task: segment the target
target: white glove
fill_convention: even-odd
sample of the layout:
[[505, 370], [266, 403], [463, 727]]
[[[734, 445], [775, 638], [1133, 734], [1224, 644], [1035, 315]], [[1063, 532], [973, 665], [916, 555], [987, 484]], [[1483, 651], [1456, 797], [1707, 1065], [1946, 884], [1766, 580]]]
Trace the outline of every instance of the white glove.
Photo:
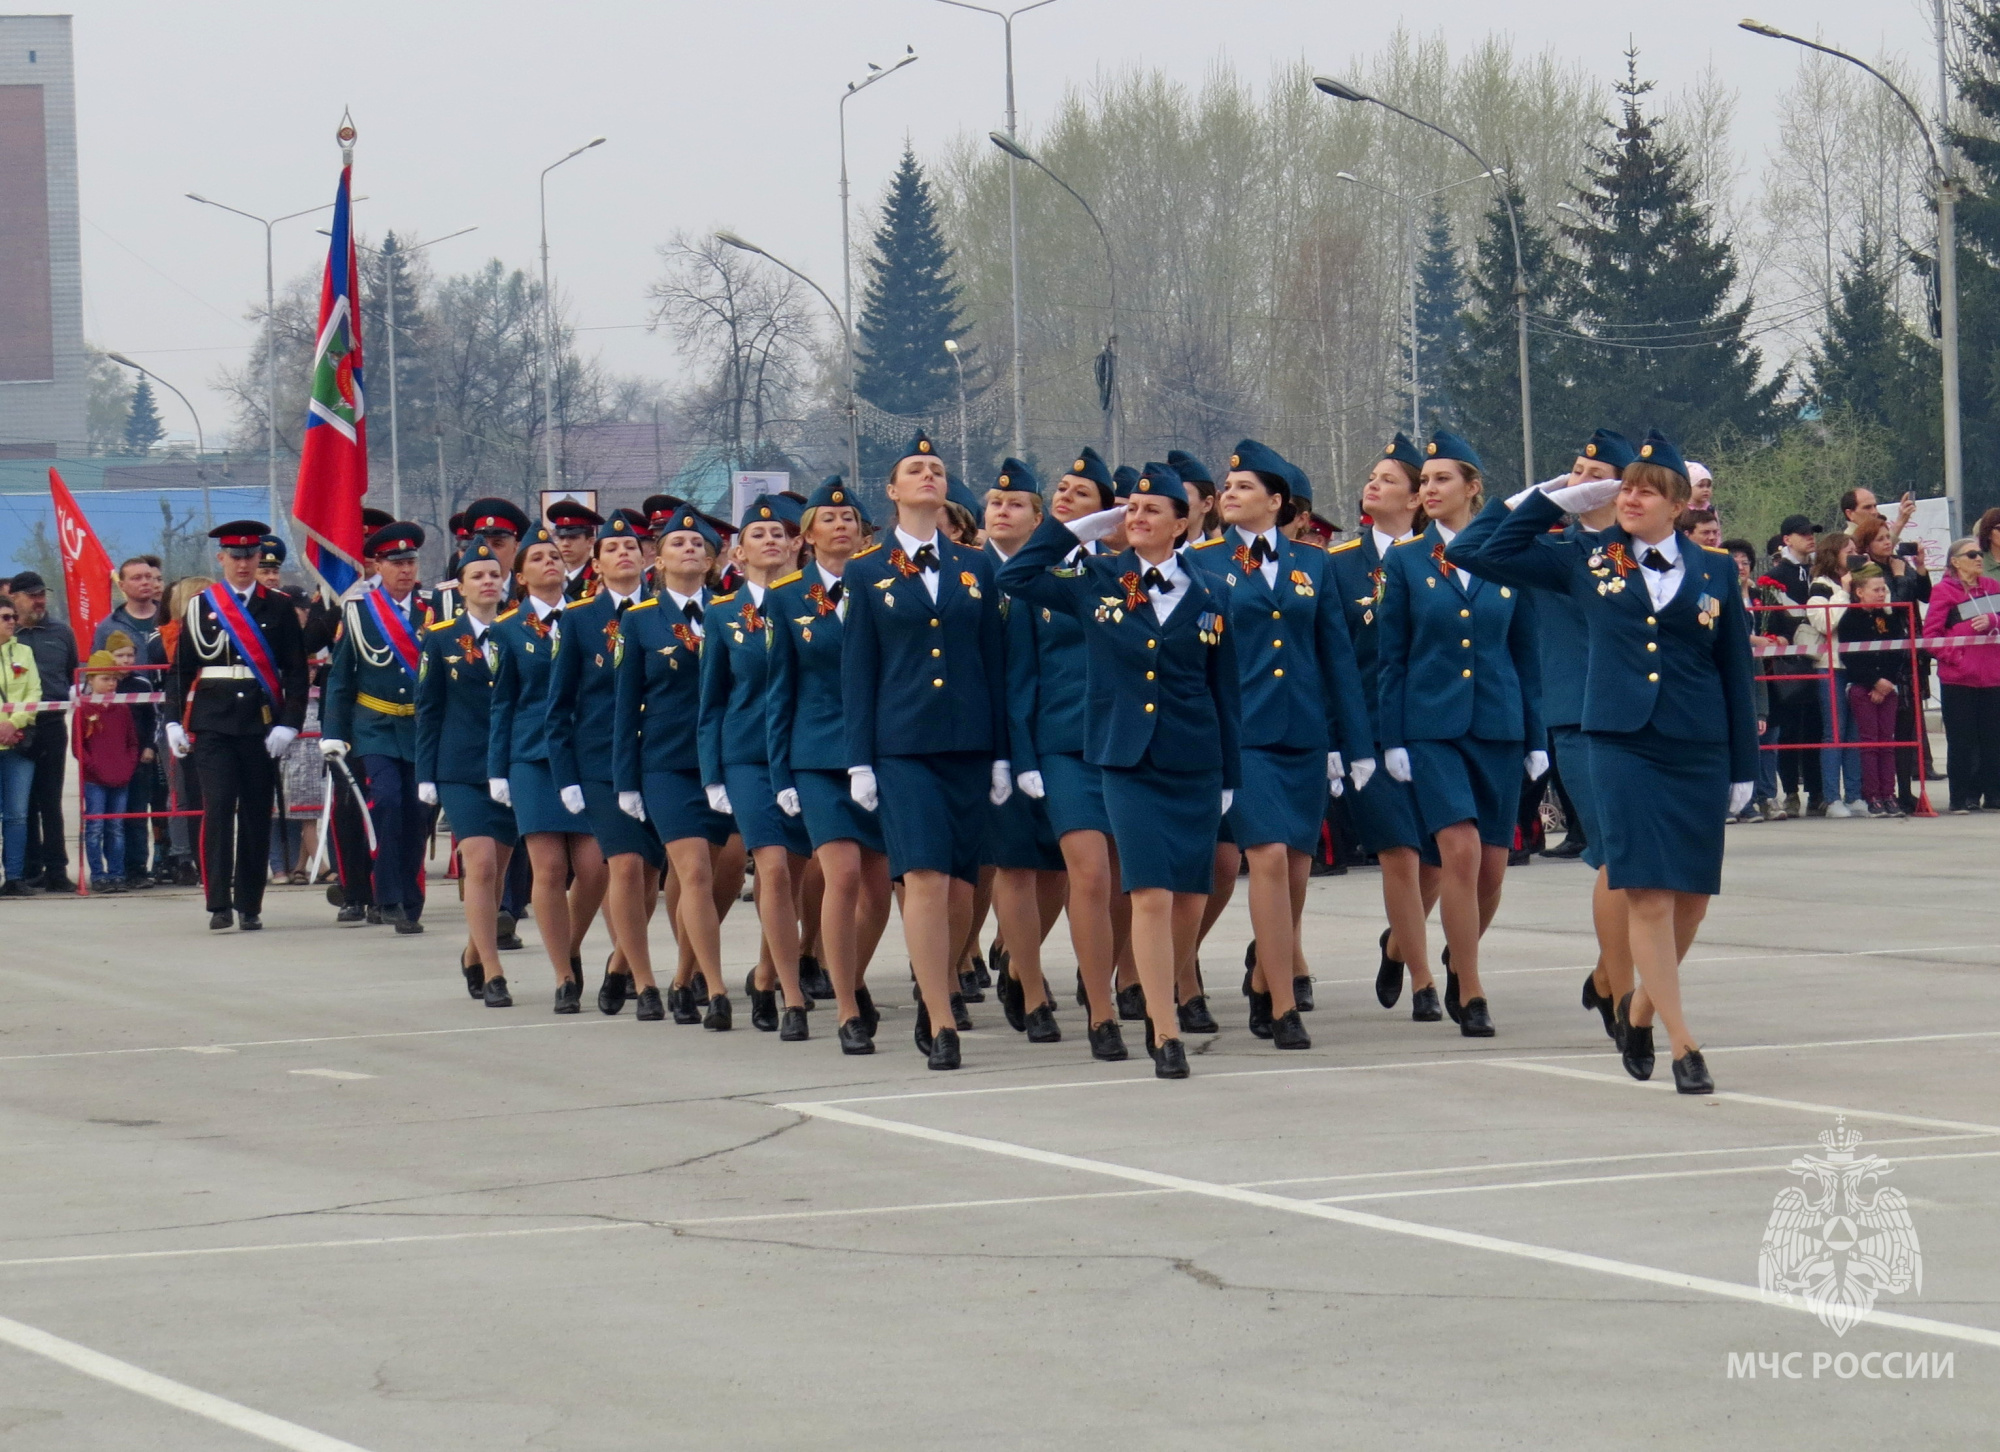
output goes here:
[[1568, 485], [1547, 491], [1547, 497], [1566, 512], [1580, 514], [1592, 512], [1616, 498], [1622, 486], [1618, 479], [1588, 481], [1578, 484]]
[[851, 800], [864, 809], [871, 812], [877, 810], [879, 805], [879, 790], [874, 769], [869, 766], [855, 766], [849, 768]]
[[1410, 760], [1406, 748], [1388, 748], [1384, 753], [1383, 764], [1392, 780], [1407, 784], [1412, 778]]
[[1549, 769], [1550, 759], [1546, 751], [1530, 751], [1525, 760], [1525, 767], [1530, 780], [1539, 780]]
[[1349, 778], [1357, 793], [1363, 791], [1377, 769], [1377, 764], [1375, 758], [1365, 757], [1356, 760], [1350, 767]]
[[511, 808], [512, 804], [510, 783], [506, 777], [489, 778], [488, 786], [490, 799], [500, 806]]
[[1126, 506], [1121, 503], [1067, 523], [1067, 528], [1081, 542], [1092, 542], [1108, 537], [1124, 526], [1126, 518]]
[[573, 815], [582, 814], [585, 809], [585, 800], [581, 785], [570, 785], [562, 788], [560, 792], [560, 800], [567, 811]]
[[997, 760], [992, 763], [989, 801], [996, 807], [1003, 805], [1011, 797], [1013, 790], [1013, 781], [1010, 763], [1003, 760]]
[[1329, 784], [1336, 784], [1336, 794], [1339, 794], [1337, 785], [1344, 774], [1345, 770], [1340, 753], [1336, 751], [1329, 751], [1327, 755], [1327, 769]]
[[417, 797], [422, 805], [429, 807], [438, 805], [439, 797], [436, 784], [431, 782], [418, 782], [417, 787]]
[[802, 804], [798, 791], [794, 786], [779, 790], [775, 799], [782, 812], [789, 817], [798, 817], [802, 812]]
[[1527, 499], [1536, 494], [1547, 494], [1567, 485], [1570, 476], [1566, 473], [1517, 492], [1506, 499], [1506, 506], [1511, 510], [1516, 508]]
[[725, 786], [720, 784], [705, 786], [705, 793], [711, 810], [723, 814], [733, 814], [733, 809]]
[[265, 748], [269, 756], [274, 760], [282, 757], [299, 732], [296, 728], [279, 725], [270, 728], [265, 739]]
[[647, 812], [642, 793], [634, 791], [620, 791], [617, 798], [618, 806], [623, 813], [635, 820], [643, 821]]
[[1235, 795], [1235, 789], [1224, 788], [1221, 793], [1221, 811], [1226, 816], [1232, 808]]
[[184, 728], [179, 722], [170, 721], [165, 724], [165, 732], [170, 752], [176, 758], [186, 758], [191, 748], [191, 742]]
[[1731, 784], [1728, 810], [1728, 814], [1733, 816], [1741, 813], [1751, 801], [1755, 788], [1754, 782], [1737, 782]]
[[1015, 785], [1029, 798], [1039, 800], [1045, 798], [1046, 790], [1042, 775], [1039, 771], [1030, 770], [1020, 773], [1015, 778]]
[[330, 760], [346, 756], [351, 749], [349, 743], [341, 740], [330, 738], [322, 738], [319, 744], [320, 752], [323, 758]]

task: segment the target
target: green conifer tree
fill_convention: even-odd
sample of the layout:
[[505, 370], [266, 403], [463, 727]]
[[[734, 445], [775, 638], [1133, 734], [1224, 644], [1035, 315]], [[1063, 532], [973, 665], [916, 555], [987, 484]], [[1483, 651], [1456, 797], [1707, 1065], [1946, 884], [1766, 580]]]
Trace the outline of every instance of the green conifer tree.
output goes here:
[[124, 428], [124, 451], [129, 454], [144, 455], [162, 438], [165, 432], [158, 411], [149, 378], [141, 374], [132, 395], [130, 409]]
[[1465, 347], [1465, 329], [1462, 317], [1466, 288], [1464, 272], [1452, 234], [1449, 216], [1441, 202], [1435, 202], [1421, 239], [1421, 250], [1416, 260], [1414, 320], [1418, 394], [1424, 430], [1458, 426], [1448, 367]]

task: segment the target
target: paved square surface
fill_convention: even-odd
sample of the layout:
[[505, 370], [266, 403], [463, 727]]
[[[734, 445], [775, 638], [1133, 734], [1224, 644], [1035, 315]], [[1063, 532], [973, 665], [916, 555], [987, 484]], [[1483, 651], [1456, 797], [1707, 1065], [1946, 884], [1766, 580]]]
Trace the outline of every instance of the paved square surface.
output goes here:
[[[1486, 953], [1498, 1038], [1481, 1042], [1377, 1008], [1371, 990], [1381, 913], [1376, 873], [1314, 881], [1306, 924], [1318, 991], [1311, 1052], [1281, 1055], [1248, 1036], [1236, 983], [1248, 926], [1241, 893], [1204, 953], [1223, 1032], [1200, 1048], [1190, 1082], [1156, 1083], [1147, 1060], [1104, 1066], [1088, 1058], [1064, 924], [1049, 943], [1066, 1041], [1032, 1047], [979, 1004], [959, 1074], [929, 1074], [915, 1051], [896, 926], [878, 956], [879, 1053], [844, 1059], [825, 1004], [805, 1045], [739, 1027], [734, 1033], [547, 1012], [552, 979], [535, 943], [507, 960], [518, 1007], [495, 1012], [467, 999], [456, 970], [456, 903], [446, 885], [420, 938], [334, 925], [318, 892], [274, 890], [262, 936], [208, 933], [198, 900], [182, 893], [0, 904], [0, 1445], [12, 1452], [652, 1448], [1752, 1446], [1784, 1442], [1969, 1446], [1990, 1444], [2000, 1352], [2000, 1073], [1994, 1069], [2000, 819], [1803, 822], [1731, 828], [1726, 884], [1686, 970], [1690, 1007], [1722, 1093], [1678, 1099], [1663, 1052], [1654, 1084], [1633, 1084], [1577, 991], [1590, 962], [1586, 868], [1543, 861], [1513, 872]], [[1907, 1199], [1923, 1280], [1844, 1335], [1758, 1289], [1758, 1251], [1790, 1165], [1843, 1115]], [[732, 980], [752, 956], [748, 906], [724, 930]]]

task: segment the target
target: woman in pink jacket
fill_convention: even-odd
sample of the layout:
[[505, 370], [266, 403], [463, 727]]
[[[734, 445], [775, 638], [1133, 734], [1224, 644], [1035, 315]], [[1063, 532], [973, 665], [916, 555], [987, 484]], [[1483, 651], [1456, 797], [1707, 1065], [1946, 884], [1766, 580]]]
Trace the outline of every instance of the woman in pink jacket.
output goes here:
[[1951, 544], [1945, 576], [1934, 586], [1923, 634], [1966, 642], [1935, 648], [1931, 652], [1938, 665], [1946, 740], [1951, 813], [1960, 814], [1975, 810], [2000, 810], [2000, 614], [1985, 613], [1981, 605], [2000, 610], [2000, 581], [1983, 577], [1980, 546], [1970, 537]]

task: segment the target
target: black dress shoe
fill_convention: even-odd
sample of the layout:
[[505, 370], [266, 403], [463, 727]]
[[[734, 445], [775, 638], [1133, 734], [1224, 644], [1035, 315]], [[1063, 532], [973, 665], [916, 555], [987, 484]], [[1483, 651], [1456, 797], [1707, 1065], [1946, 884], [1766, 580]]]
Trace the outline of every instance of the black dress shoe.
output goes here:
[[733, 1024], [732, 1005], [727, 995], [712, 995], [706, 1006], [706, 1012], [702, 1022], [705, 1030], [718, 1031], [731, 1031]]
[[1416, 1022], [1440, 1022], [1444, 1015], [1440, 1006], [1438, 990], [1434, 982], [1421, 989], [1415, 991], [1412, 996], [1412, 1019]]
[[485, 981], [483, 988], [483, 998], [485, 1006], [492, 1008], [505, 1008], [514, 1006], [504, 977], [497, 976]]
[[239, 914], [238, 925], [240, 931], [258, 931], [262, 929], [261, 916], [258, 912], [245, 911]]
[[1487, 1038], [1495, 1035], [1495, 1030], [1486, 1001], [1482, 996], [1468, 1001], [1462, 1006], [1462, 1015], [1459, 1021], [1462, 1036]]
[[1003, 1014], [1009, 1026], [1018, 1033], [1026, 1030], [1025, 996], [1023, 986], [1002, 965], [994, 983], [995, 996], [1003, 1010]]
[[496, 946], [503, 951], [523, 949], [524, 943], [517, 933], [497, 934], [496, 941]]
[[804, 953], [799, 960], [799, 978], [802, 992], [810, 999], [823, 1001], [835, 998], [835, 991], [829, 974], [817, 957]]
[[394, 932], [399, 935], [414, 935], [423, 933], [425, 929], [421, 921], [406, 916], [394, 924]]
[[[597, 1006], [602, 1014], [615, 1015], [621, 1011], [629, 994], [632, 980], [629, 974], [619, 974], [607, 973], [602, 980], [597, 997]], [[573, 962], [573, 971], [578, 966]]]
[[637, 1021], [654, 1022], [663, 1021], [667, 1015], [658, 985], [651, 985], [638, 992], [635, 1015]]
[[1267, 1039], [1272, 1038], [1273, 1004], [1269, 993], [1253, 993], [1249, 997], [1248, 1027], [1251, 1033], [1258, 1038]]
[[1630, 1023], [1629, 1014], [1632, 994], [1627, 993], [1617, 1003], [1617, 1021], [1621, 1032], [1620, 1045], [1621, 1060], [1628, 1073], [1637, 1080], [1645, 1081], [1650, 1079], [1655, 1063], [1652, 1026], [1635, 1026]]
[[364, 920], [366, 925], [373, 926], [382, 926], [384, 921], [381, 908], [374, 905], [370, 905], [365, 908]]
[[1088, 1033], [1092, 1057], [1097, 1060], [1110, 1062], [1125, 1061], [1128, 1057], [1128, 1052], [1123, 1041], [1120, 1023], [1114, 1018], [1089, 1026]]
[[1462, 1021], [1462, 1009], [1457, 976], [1450, 966], [1450, 950], [1447, 946], [1442, 955], [1442, 962], [1446, 969], [1447, 978], [1443, 1004], [1446, 1013], [1455, 1024]]
[[746, 976], [745, 989], [750, 1005], [750, 1020], [752, 1027], [764, 1032], [775, 1032], [779, 1026], [779, 1010], [777, 989], [760, 990], [755, 985], [755, 969]]
[[1404, 962], [1391, 958], [1386, 949], [1392, 930], [1385, 927], [1379, 941], [1380, 957], [1375, 985], [1375, 991], [1379, 1004], [1386, 1009], [1394, 1007], [1399, 1000], [1403, 989], [1406, 966]]
[[468, 947], [461, 955], [461, 971], [470, 996], [475, 999], [483, 998], [484, 969], [473, 955], [473, 950]]
[[1295, 1006], [1301, 1013], [1314, 1011], [1312, 979], [1309, 975], [1300, 975], [1293, 978]]
[[359, 904], [340, 906], [336, 916], [336, 924], [351, 924], [364, 922], [367, 910]]
[[849, 1019], [841, 1024], [838, 1031], [838, 1041], [844, 1055], [864, 1055], [873, 1054], [875, 1050], [872, 1036], [861, 1018], [856, 1017]]
[[60, 872], [46, 876], [42, 883], [43, 890], [50, 894], [63, 893], [74, 894], [77, 890], [76, 883], [65, 874]]
[[987, 962], [975, 951], [971, 960], [973, 973], [978, 987], [982, 990], [992, 986], [993, 980]]
[[229, 928], [234, 926], [234, 914], [229, 909], [210, 913], [209, 926], [211, 930], [220, 930]]
[[957, 1032], [951, 1029], [939, 1030], [928, 1054], [928, 1067], [933, 1070], [957, 1070], [961, 1064], [959, 1039]]
[[1510, 867], [1528, 865], [1532, 859], [1532, 852], [1525, 848], [1510, 849], [1507, 862]]
[[1565, 860], [1579, 858], [1588, 845], [1579, 833], [1569, 831], [1559, 846], [1552, 848], [1545, 847], [1539, 855], [1556, 860]]
[[1270, 1037], [1275, 1048], [1286, 1050], [1302, 1050], [1311, 1048], [1311, 1039], [1296, 1008], [1273, 1020], [1270, 1029]]
[[579, 1013], [582, 995], [580, 979], [572, 978], [559, 981], [555, 993], [553, 1013], [566, 1015]]
[[706, 1007], [709, 1001], [709, 989], [705, 978], [701, 973], [697, 972], [691, 982], [690, 987], [693, 994], [692, 1002], [697, 1007]]
[[1117, 989], [1115, 997], [1119, 1019], [1126, 1021], [1140, 1021], [1146, 1017], [1146, 1009], [1143, 986], [1136, 983], [1125, 988]]
[[968, 969], [957, 975], [958, 996], [968, 1002], [985, 1002], [985, 996], [975, 971]]
[[955, 1029], [962, 1032], [968, 1031], [973, 1027], [971, 1019], [964, 1006], [964, 996], [960, 994], [952, 994], [950, 1000]]
[[587, 988], [582, 962], [580, 956], [572, 956], [570, 963], [571, 974], [579, 986], [579, 997]]
[[1012, 958], [1003, 942], [996, 940], [989, 946], [986, 961], [996, 982], [1005, 971]]
[[1688, 1095], [1707, 1095], [1715, 1092], [1715, 1087], [1707, 1069], [1701, 1052], [1697, 1049], [1690, 1049], [1684, 1056], [1671, 1060], [1677, 1093]]
[[1179, 1037], [1161, 1041], [1154, 1057], [1156, 1077], [1162, 1079], [1187, 1079], [1190, 1073], [1185, 1047]]
[[919, 1001], [916, 1014], [913, 1037], [914, 1043], [920, 1053], [928, 1055], [933, 1051], [935, 1040], [932, 1030], [928, 1006]]
[[861, 1021], [871, 1042], [875, 1036], [881, 1019], [881, 1015], [874, 1004], [869, 990], [864, 986], [858, 986], [854, 992], [860, 1012]]
[[809, 1021], [807, 1010], [801, 1006], [786, 1006], [782, 1011], [779, 1035], [781, 1042], [801, 1042], [810, 1039]]
[[1177, 1017], [1182, 1033], [1211, 1034], [1219, 1032], [1219, 1026], [1207, 1004], [1205, 996], [1199, 995], [1178, 1006]]
[[1061, 1041], [1062, 1035], [1051, 1004], [1045, 1001], [1025, 1015], [1025, 1031], [1029, 1042], [1040, 1044], [1056, 1043]]
[[1581, 998], [1582, 1007], [1587, 1010], [1595, 1010], [1600, 1013], [1607, 1036], [1616, 1041], [1615, 1006], [1608, 995], [1601, 994], [1595, 989], [1594, 973], [1584, 979]]
[[667, 1008], [676, 1025], [693, 1025], [700, 1022], [700, 1015], [694, 1004], [691, 984], [668, 988], [666, 996]]

